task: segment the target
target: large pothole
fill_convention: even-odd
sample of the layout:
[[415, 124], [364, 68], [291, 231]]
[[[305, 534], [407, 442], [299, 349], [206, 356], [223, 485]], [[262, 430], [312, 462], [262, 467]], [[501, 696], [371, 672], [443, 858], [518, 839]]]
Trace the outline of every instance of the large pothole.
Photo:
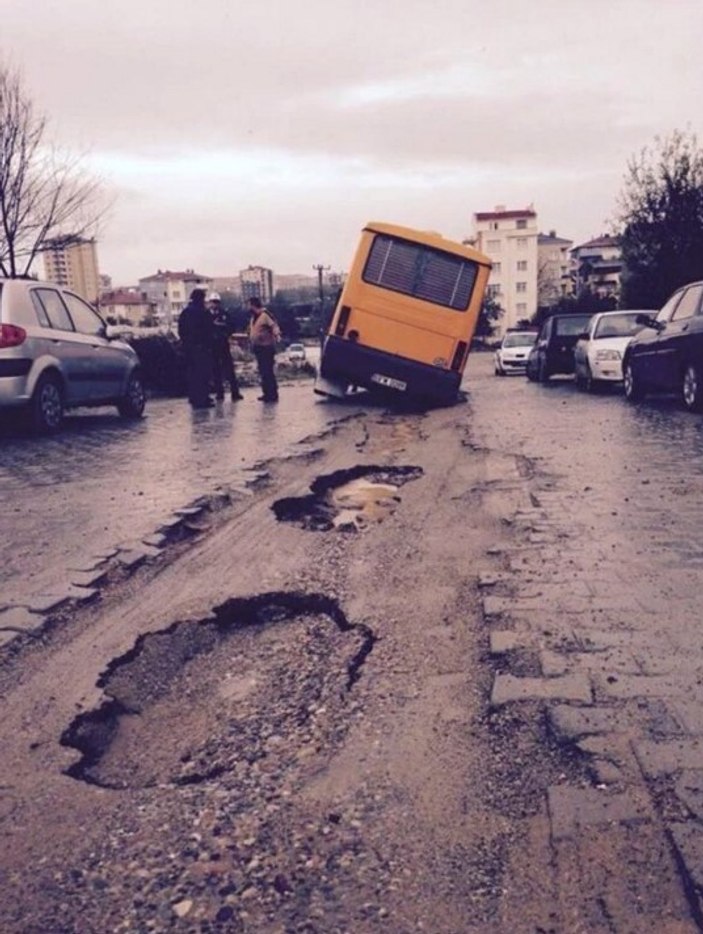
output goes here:
[[66, 771], [72, 777], [108, 788], [139, 788], [162, 784], [185, 785], [216, 778], [230, 787], [249, 780], [253, 771], [278, 786], [293, 776], [302, 760], [332, 744], [346, 731], [348, 695], [376, 638], [368, 626], [350, 623], [336, 601], [322, 594], [271, 593], [249, 598], [235, 598], [213, 609], [213, 615], [201, 620], [176, 622], [165, 630], [140, 637], [131, 652], [113, 661], [98, 683], [108, 698], [97, 710], [79, 715], [62, 734], [61, 743], [81, 751], [81, 759]]
[[406, 483], [423, 475], [423, 469], [417, 466], [390, 466], [361, 465], [317, 477], [310, 487], [311, 493], [301, 497], [290, 497], [277, 500], [272, 504], [277, 520], [293, 522], [308, 530], [321, 531], [336, 529], [343, 531], [359, 531], [371, 523], [381, 521], [396, 509], [400, 501], [399, 490]]

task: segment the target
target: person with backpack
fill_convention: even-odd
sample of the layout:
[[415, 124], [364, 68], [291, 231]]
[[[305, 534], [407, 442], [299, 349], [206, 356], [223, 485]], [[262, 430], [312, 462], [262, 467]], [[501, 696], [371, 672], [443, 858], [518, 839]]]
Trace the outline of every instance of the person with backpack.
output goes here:
[[249, 300], [249, 308], [251, 316], [249, 326], [249, 334], [250, 344], [256, 359], [260, 377], [263, 394], [259, 397], [259, 401], [272, 403], [278, 401], [278, 386], [274, 370], [276, 345], [281, 336], [279, 326], [273, 317], [262, 305], [261, 299], [252, 296]]

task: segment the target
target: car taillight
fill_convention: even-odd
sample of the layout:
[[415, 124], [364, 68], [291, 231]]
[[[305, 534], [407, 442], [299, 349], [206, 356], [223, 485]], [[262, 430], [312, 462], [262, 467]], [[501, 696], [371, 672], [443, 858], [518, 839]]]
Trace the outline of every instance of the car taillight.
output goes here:
[[0, 348], [7, 348], [21, 345], [25, 340], [27, 335], [25, 330], [18, 326], [7, 324], [0, 324]]
[[460, 341], [457, 345], [451, 365], [451, 370], [458, 371], [461, 369], [467, 349], [467, 342]]
[[342, 306], [340, 312], [335, 330], [335, 335], [340, 337], [344, 335], [351, 313], [351, 308], [348, 306]]

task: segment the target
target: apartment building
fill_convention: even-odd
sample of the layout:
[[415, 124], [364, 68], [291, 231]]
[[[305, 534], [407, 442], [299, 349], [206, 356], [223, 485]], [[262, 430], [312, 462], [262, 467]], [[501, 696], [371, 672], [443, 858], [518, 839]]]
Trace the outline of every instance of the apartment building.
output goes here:
[[245, 269], [240, 271], [241, 294], [244, 302], [253, 297], [259, 297], [264, 304], [270, 303], [274, 294], [274, 275], [272, 270], [261, 266], [250, 265]]
[[212, 289], [212, 278], [198, 274], [191, 269], [183, 271], [158, 270], [156, 274], [138, 279], [139, 290], [144, 293], [148, 301], [153, 302], [156, 307], [156, 315], [160, 322], [170, 326], [176, 323], [182, 310], [188, 302], [191, 293], [194, 288], [202, 288], [208, 291]]
[[547, 234], [539, 233], [538, 238], [537, 299], [538, 307], [545, 307], [553, 305], [562, 297], [573, 294], [574, 290], [574, 284], [570, 252], [573, 246], [573, 241], [556, 236], [556, 231], [552, 230]]
[[96, 240], [65, 236], [45, 241], [43, 248], [43, 260], [46, 279], [74, 291], [88, 302], [97, 303], [100, 293], [100, 278], [98, 268]]
[[571, 254], [577, 293], [587, 289], [602, 298], [612, 297], [617, 299], [619, 295], [622, 267], [621, 250], [617, 237], [603, 235], [573, 248]]
[[469, 242], [482, 252], [489, 256], [493, 263], [487, 290], [503, 310], [503, 315], [499, 321], [497, 333], [501, 335], [509, 328], [514, 327], [520, 320], [530, 318], [537, 310], [538, 237], [537, 214], [532, 204], [524, 209], [509, 209], [499, 204], [493, 211], [474, 213], [474, 235]]
[[145, 321], [150, 322], [156, 318], [156, 303], [149, 300], [144, 292], [130, 289], [118, 289], [103, 292], [100, 299], [100, 312], [106, 318], [113, 319], [115, 323], [127, 322], [133, 326], [138, 327]]

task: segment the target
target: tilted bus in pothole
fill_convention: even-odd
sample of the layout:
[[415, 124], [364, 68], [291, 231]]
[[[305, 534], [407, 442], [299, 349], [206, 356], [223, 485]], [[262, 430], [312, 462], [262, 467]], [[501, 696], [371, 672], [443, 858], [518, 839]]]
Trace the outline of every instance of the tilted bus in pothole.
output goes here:
[[343, 396], [353, 387], [383, 392], [386, 396], [434, 404], [449, 404], [456, 401], [491, 267], [490, 259], [471, 247], [446, 239], [438, 234], [385, 223], [370, 222], [364, 227], [347, 281], [342, 290], [325, 337], [315, 391], [322, 395]]

